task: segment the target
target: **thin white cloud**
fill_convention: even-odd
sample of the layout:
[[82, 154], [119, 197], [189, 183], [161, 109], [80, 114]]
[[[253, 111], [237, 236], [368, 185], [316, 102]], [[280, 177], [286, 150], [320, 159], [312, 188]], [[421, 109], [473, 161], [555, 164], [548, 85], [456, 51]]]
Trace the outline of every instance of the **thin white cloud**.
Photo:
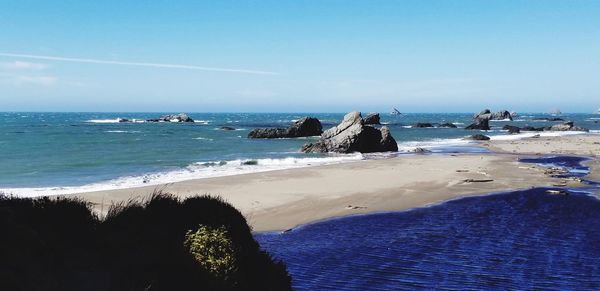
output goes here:
[[13, 61], [15, 62], [1, 63], [0, 64], [0, 68], [8, 70], [25, 70], [38, 71], [43, 70], [47, 68], [47, 64], [35, 63], [20, 61]]
[[258, 70], [240, 69], [206, 67], [191, 65], [171, 64], [140, 62], [130, 62], [82, 58], [60, 57], [55, 56], [35, 55], [24, 54], [6, 53], [0, 52], [0, 56], [33, 59], [55, 61], [68, 62], [87, 63], [98, 64], [117, 65], [130, 66], [153, 67], [158, 68], [181, 69], [207, 71], [250, 74], [271, 75], [276, 75], [279, 73]]
[[14, 81], [16, 85], [30, 84], [46, 86], [51, 86], [55, 84], [58, 80], [58, 78], [53, 76], [15, 76]]
[[25, 86], [29, 85], [38, 86], [52, 86], [56, 84], [59, 80], [57, 77], [49, 75], [28, 75], [8, 73], [0, 73], [0, 84], [4, 83], [11, 84], [15, 86]]

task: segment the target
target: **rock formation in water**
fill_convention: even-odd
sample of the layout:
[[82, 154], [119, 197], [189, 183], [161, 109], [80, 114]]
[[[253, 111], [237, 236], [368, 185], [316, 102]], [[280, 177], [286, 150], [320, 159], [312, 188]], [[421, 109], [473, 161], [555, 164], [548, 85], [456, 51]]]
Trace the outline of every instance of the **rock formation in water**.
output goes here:
[[367, 125], [365, 125], [360, 112], [354, 111], [345, 115], [343, 121], [338, 125], [324, 132], [319, 140], [313, 143], [305, 144], [300, 151], [305, 152], [330, 152], [345, 153], [358, 152], [365, 153], [376, 152], [397, 151], [398, 147], [396, 141], [391, 135], [389, 130], [385, 125], [380, 129]]
[[194, 122], [194, 120], [186, 114], [185, 113], [181, 113], [179, 114], [169, 115], [165, 115], [160, 117], [156, 119], [149, 119], [145, 121], [149, 122]]
[[379, 113], [371, 112], [373, 113], [369, 113], [364, 119], [363, 117], [363, 124], [368, 125], [380, 125], [380, 117]]
[[573, 125], [575, 124], [571, 121], [570, 121], [563, 123], [554, 125], [549, 128], [550, 131], [582, 131], [587, 132], [590, 130], [589, 129], [576, 126]]
[[457, 128], [457, 126], [455, 124], [451, 123], [443, 123], [438, 126], [440, 128]]
[[512, 121], [513, 120], [512, 116], [510, 112], [506, 110], [505, 110], [494, 113], [492, 113], [491, 118], [491, 120], [508, 120]]
[[320, 122], [317, 118], [309, 117], [305, 117], [293, 123], [289, 128], [260, 128], [252, 130], [248, 135], [248, 138], [291, 138], [300, 137], [317, 136], [322, 133], [322, 126]]
[[488, 108], [473, 116], [473, 123], [466, 127], [465, 129], [472, 130], [490, 130], [489, 123], [490, 118], [491, 120], [492, 114]]
[[515, 134], [520, 133], [520, 128], [516, 126], [509, 125], [505, 125], [503, 128], [503, 130], [509, 130], [507, 131], [511, 134]]
[[430, 128], [434, 127], [433, 124], [429, 123], [428, 123], [421, 122], [417, 123], [411, 126], [414, 128]]
[[490, 140], [490, 137], [480, 134], [477, 134], [470, 136], [464, 139], [469, 140], [474, 140], [479, 141]]

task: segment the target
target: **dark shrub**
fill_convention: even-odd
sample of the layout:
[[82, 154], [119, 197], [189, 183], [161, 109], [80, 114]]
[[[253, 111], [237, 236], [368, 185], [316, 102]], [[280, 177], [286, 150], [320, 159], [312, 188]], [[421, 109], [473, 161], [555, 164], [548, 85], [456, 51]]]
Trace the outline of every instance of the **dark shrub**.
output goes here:
[[[0, 282], [0, 290], [290, 290], [291, 281], [284, 264], [272, 260], [270, 256], [259, 248], [243, 215], [237, 210], [220, 199], [207, 196], [188, 198], [182, 202], [168, 194], [157, 193], [145, 202], [131, 202], [113, 206], [102, 222], [91, 211], [89, 205], [82, 201], [62, 198], [42, 198], [34, 199], [0, 196]], [[187, 234], [198, 230], [200, 226], [223, 230], [220, 238], [229, 242], [233, 265], [225, 275], [212, 272], [205, 262], [200, 262], [185, 243]]]

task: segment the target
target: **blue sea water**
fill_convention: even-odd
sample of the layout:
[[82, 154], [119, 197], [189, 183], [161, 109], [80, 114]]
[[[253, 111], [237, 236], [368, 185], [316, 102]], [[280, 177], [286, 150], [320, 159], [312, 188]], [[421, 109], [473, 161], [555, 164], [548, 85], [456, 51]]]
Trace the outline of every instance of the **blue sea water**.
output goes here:
[[[568, 195], [549, 195], [544, 187], [521, 191], [458, 199], [434, 206], [399, 212], [362, 215], [333, 219], [304, 226], [282, 233], [260, 233], [255, 235], [261, 246], [276, 258], [285, 262], [292, 277], [294, 290], [413, 290], [417, 289], [440, 290], [600, 290], [600, 201], [597, 196], [579, 190], [571, 190]], [[581, 158], [550, 157], [533, 159], [526, 161], [555, 166], [568, 167], [572, 177], [587, 169], [580, 164]], [[586, 190], [600, 190], [596, 183]]]
[[[22, 113], [0, 113], [0, 190], [25, 195], [55, 194], [129, 187], [170, 182], [188, 179], [323, 164], [378, 157], [377, 155], [346, 155], [304, 154], [297, 151], [303, 144], [317, 138], [254, 140], [245, 138], [251, 129], [259, 127], [288, 127], [293, 121], [306, 116], [313, 116], [320, 119], [325, 129], [334, 126], [342, 120], [344, 114], [228, 113], [189, 113], [196, 123], [118, 123], [117, 118], [123, 118], [144, 120], [158, 117], [163, 113]], [[471, 120], [472, 114], [415, 114], [398, 117], [382, 114], [382, 122], [387, 125], [398, 142], [401, 153], [417, 147], [425, 147], [437, 152], [477, 150], [463, 146], [468, 142], [460, 140], [465, 136], [474, 133], [463, 129]], [[507, 135], [501, 128], [504, 124], [542, 126], [556, 123], [533, 120], [537, 117], [550, 117], [543, 114], [524, 114], [509, 122], [493, 122], [489, 135]], [[565, 114], [562, 118], [575, 121], [577, 125], [599, 131], [598, 114]], [[440, 128], [409, 128], [416, 122], [455, 123], [458, 129]], [[235, 131], [219, 130], [223, 126], [233, 126]]]

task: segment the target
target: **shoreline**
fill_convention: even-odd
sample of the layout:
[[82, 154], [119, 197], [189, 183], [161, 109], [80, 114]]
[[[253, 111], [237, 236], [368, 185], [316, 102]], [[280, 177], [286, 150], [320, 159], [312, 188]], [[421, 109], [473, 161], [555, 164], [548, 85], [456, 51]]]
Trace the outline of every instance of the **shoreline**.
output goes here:
[[[564, 183], [565, 179], [548, 177], [541, 166], [517, 162], [521, 156], [558, 155], [573, 155], [597, 158], [600, 154], [600, 134], [568, 134], [562, 136], [522, 137], [516, 136], [475, 143], [464, 144], [469, 147], [476, 146], [487, 149], [488, 153], [444, 153], [401, 155], [392, 158], [378, 159], [365, 159], [340, 163], [256, 172], [225, 176], [192, 179], [183, 181], [138, 187], [106, 190], [76, 194], [58, 195], [62, 197], [77, 197], [92, 203], [94, 210], [102, 216], [106, 213], [111, 204], [146, 198], [158, 189], [182, 198], [190, 196], [207, 194], [221, 197], [242, 212], [256, 232], [285, 230], [313, 222], [350, 215], [397, 211], [433, 205], [468, 196], [483, 195], [537, 187], [550, 187]], [[600, 161], [594, 159], [586, 162], [590, 167], [589, 179], [600, 180]], [[582, 186], [574, 181], [567, 181], [567, 187], [575, 188]], [[464, 182], [472, 178], [476, 182]]]
[[[378, 212], [399, 211], [436, 204], [462, 197], [523, 189], [534, 187], [551, 187], [565, 180], [544, 175], [544, 167], [517, 162], [522, 155], [557, 154], [560, 145], [576, 143], [569, 142], [582, 136], [575, 135], [563, 137], [533, 138], [518, 140], [482, 142], [479, 146], [489, 148], [491, 153], [410, 155], [380, 160], [364, 160], [337, 164], [245, 174], [233, 176], [197, 179], [163, 185], [160, 189], [180, 197], [208, 194], [222, 197], [243, 213], [256, 232], [285, 230], [309, 223], [337, 217]], [[151, 194], [157, 186], [94, 192], [75, 195], [67, 195], [81, 198], [92, 203], [97, 211], [106, 211], [111, 203], [144, 198]], [[554, 141], [552, 150], [528, 152], [524, 150], [515, 153], [511, 147], [518, 145], [544, 143]], [[600, 136], [591, 135], [587, 139], [594, 142], [586, 143], [586, 148], [600, 140]], [[579, 183], [570, 180], [566, 187], [579, 187]], [[494, 180], [487, 182], [464, 182], [468, 179], [481, 180]], [[566, 150], [564, 154], [574, 154]]]

